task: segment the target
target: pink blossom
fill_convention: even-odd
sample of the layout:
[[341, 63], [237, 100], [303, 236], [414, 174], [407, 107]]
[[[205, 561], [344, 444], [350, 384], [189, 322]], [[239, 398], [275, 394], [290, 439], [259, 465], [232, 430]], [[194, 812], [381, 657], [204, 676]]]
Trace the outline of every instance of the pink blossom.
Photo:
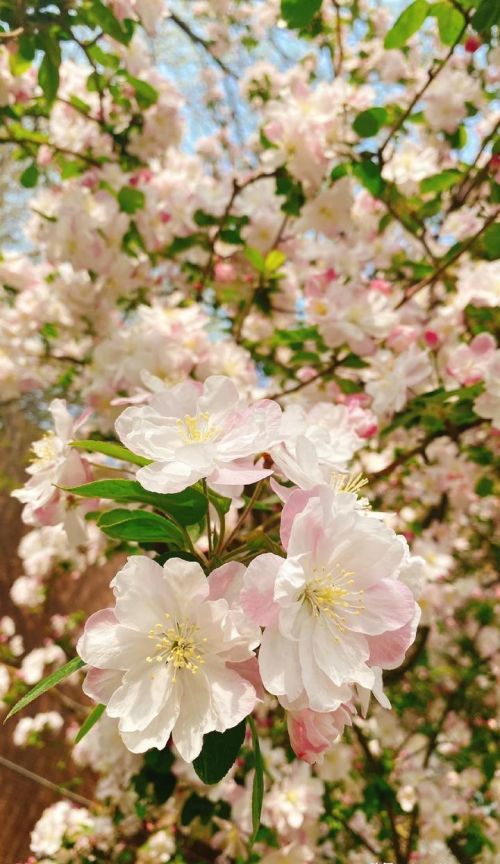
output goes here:
[[254, 464], [255, 457], [268, 450], [279, 440], [281, 412], [279, 404], [265, 399], [249, 407], [241, 400], [235, 384], [227, 377], [211, 376], [202, 385], [197, 382], [189, 381], [154, 396], [148, 406], [129, 407], [118, 419], [116, 425], [118, 436], [132, 451], [152, 461], [138, 471], [137, 478], [144, 487], [153, 491], [178, 492], [204, 477], [212, 487], [225, 487], [240, 490], [243, 485], [254, 482], [271, 474], [271, 470]]

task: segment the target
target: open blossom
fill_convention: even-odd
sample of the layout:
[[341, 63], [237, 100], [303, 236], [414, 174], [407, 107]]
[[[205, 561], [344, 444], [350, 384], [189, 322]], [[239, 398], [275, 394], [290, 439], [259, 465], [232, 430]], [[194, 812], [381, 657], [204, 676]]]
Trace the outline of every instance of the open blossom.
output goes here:
[[260, 639], [259, 629], [241, 621], [241, 613], [231, 610], [225, 599], [209, 600], [209, 582], [198, 563], [171, 558], [163, 567], [143, 556], [132, 556], [111, 582], [116, 600], [114, 608], [100, 611], [90, 617], [77, 647], [81, 658], [91, 666], [84, 684], [84, 691], [92, 698], [106, 705], [107, 716], [119, 719], [119, 732], [128, 750], [139, 753], [154, 747], [162, 749], [171, 737], [182, 758], [191, 762], [201, 751], [203, 735], [214, 730], [221, 732], [236, 725], [253, 710], [256, 696], [254, 687], [236, 671], [238, 664], [251, 659]]
[[306, 489], [323, 482], [328, 482], [333, 472], [346, 472], [355, 451], [363, 444], [354, 430], [347, 407], [343, 405], [334, 405], [327, 403], [318, 403], [308, 412], [299, 405], [291, 405], [284, 411], [282, 419], [282, 433], [283, 443], [272, 449], [271, 454], [275, 463], [286, 477], [300, 487]]
[[354, 505], [355, 494], [335, 491], [326, 486], [317, 489], [302, 511], [294, 517], [285, 561], [277, 555], [267, 554], [254, 559], [247, 570], [242, 598], [243, 606], [249, 617], [265, 627], [259, 655], [259, 666], [264, 686], [287, 706], [323, 712], [335, 711], [352, 697], [351, 684], [373, 691], [379, 685], [377, 667], [384, 668], [402, 660], [405, 651], [414, 639], [419, 614], [413, 594], [400, 577], [412, 563], [406, 542], [374, 516], [367, 515]]
[[338, 279], [333, 277], [328, 281], [310, 283], [307, 292], [307, 316], [309, 321], [316, 324], [327, 345], [337, 348], [345, 343], [355, 352], [361, 354], [372, 354], [375, 348], [374, 340], [385, 338], [396, 323], [396, 314], [394, 310], [394, 300], [379, 291], [371, 290], [362, 285], [345, 285]]
[[462, 384], [468, 386], [482, 380], [494, 357], [496, 348], [496, 342], [493, 336], [486, 331], [475, 336], [469, 344], [461, 344], [455, 348], [451, 354], [447, 364], [447, 371]]
[[323, 811], [323, 784], [315, 777], [311, 776], [311, 770], [305, 762], [295, 762], [285, 767], [284, 776], [272, 786], [264, 801], [263, 814], [263, 821], [276, 829], [281, 837], [288, 838], [295, 832], [312, 825]]
[[69, 487], [84, 484], [92, 478], [89, 464], [69, 443], [73, 438], [76, 430], [86, 417], [82, 415], [77, 423], [68, 411], [64, 400], [56, 399], [50, 403], [50, 410], [54, 421], [55, 431], [51, 431], [32, 445], [35, 457], [27, 471], [31, 476], [25, 486], [12, 492], [13, 496], [26, 505], [22, 517], [28, 524], [43, 525], [52, 525], [63, 521], [70, 541], [75, 542], [84, 541], [86, 536], [79, 523], [79, 515], [74, 509], [67, 510], [65, 494], [57, 486]]
[[401, 410], [409, 397], [409, 391], [417, 388], [417, 393], [425, 385], [432, 372], [432, 366], [427, 352], [419, 349], [416, 345], [412, 345], [395, 358], [387, 352], [382, 352], [372, 367], [378, 371], [377, 380], [370, 380], [366, 387], [366, 392], [373, 398], [372, 409], [378, 415]]
[[171, 493], [179, 492], [205, 477], [212, 488], [231, 489], [237, 495], [244, 484], [252, 483], [269, 475], [271, 471], [254, 464], [255, 456], [270, 449], [279, 439], [281, 410], [278, 404], [269, 400], [262, 400], [249, 407], [240, 398], [235, 384], [228, 378], [221, 376], [211, 376], [202, 384], [190, 380], [154, 396], [149, 405], [130, 407], [121, 414], [116, 423], [116, 429], [121, 441], [134, 452], [153, 461], [138, 471], [137, 478], [143, 487], [151, 491]]

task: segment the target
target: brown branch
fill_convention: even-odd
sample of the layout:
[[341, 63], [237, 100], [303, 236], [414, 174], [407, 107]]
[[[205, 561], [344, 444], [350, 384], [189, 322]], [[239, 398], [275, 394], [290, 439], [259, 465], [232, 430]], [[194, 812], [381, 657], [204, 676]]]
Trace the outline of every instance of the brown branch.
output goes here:
[[451, 204], [449, 208], [450, 212], [463, 206], [473, 188], [477, 183], [478, 179], [487, 173], [489, 169], [488, 165], [484, 166], [467, 186], [467, 182], [471, 174], [489, 143], [493, 139], [500, 127], [500, 122], [498, 122], [484, 139], [478, 152], [474, 160], [468, 168], [460, 183], [454, 193]]
[[445, 255], [443, 261], [434, 272], [419, 282], [407, 289], [404, 296], [395, 308], [399, 308], [421, 290], [425, 287], [434, 284], [441, 275], [467, 251], [488, 227], [495, 222], [500, 213], [500, 207], [488, 217], [477, 231], [461, 245], [452, 256], [448, 258]]
[[[446, 436], [454, 438], [455, 441], [460, 434], [486, 422], [483, 418], [479, 418], [466, 425], [452, 430], [448, 428], [428, 434], [421, 443], [409, 450], [402, 453], [387, 466], [380, 470], [371, 474], [369, 478], [370, 482], [391, 474], [394, 470], [404, 464], [416, 455], [424, 454], [427, 447], [430, 443], [440, 437]], [[449, 394], [452, 395], [452, 390]]]
[[332, 363], [325, 367], [310, 378], [308, 380], [299, 382], [294, 386], [286, 390], [276, 392], [268, 397], [267, 398], [276, 400], [283, 397], [298, 391], [313, 383], [325, 375], [333, 372], [338, 365], [341, 365], [341, 361], [335, 359]]
[[14, 39], [21, 35], [24, 31], [24, 27], [20, 26], [15, 29], [11, 31], [0, 31], [0, 40], [5, 40]]
[[333, 4], [335, 8], [335, 24], [336, 44], [336, 48], [334, 56], [334, 71], [336, 76], [341, 76], [344, 58], [342, 34], [342, 29], [341, 12], [339, 4], [337, 0], [333, 0]]
[[230, 213], [235, 200], [241, 192], [249, 186], [263, 179], [271, 178], [276, 176], [276, 171], [272, 171], [254, 175], [241, 183], [235, 178], [233, 178], [233, 186], [231, 194], [223, 213], [220, 218], [216, 229], [210, 240], [210, 246], [209, 257], [200, 279], [202, 287], [204, 286], [211, 273], [215, 254], [215, 246], [224, 227], [225, 222]]
[[170, 12], [169, 16], [169, 20], [171, 20], [176, 24], [178, 28], [182, 30], [194, 44], [201, 46], [224, 73], [236, 79], [237, 75], [221, 60], [213, 52], [210, 42], [194, 32], [186, 22], [173, 12]]
[[468, 15], [463, 11], [465, 22], [460, 32], [444, 58], [436, 62], [434, 66], [429, 70], [426, 82], [414, 96], [409, 105], [388, 135], [379, 150], [379, 158], [382, 162], [384, 152], [390, 142], [410, 115], [414, 107], [422, 97], [429, 87], [449, 61], [462, 38], [468, 25]]
[[75, 803], [88, 807], [102, 809], [102, 805], [96, 803], [63, 787], [24, 767], [19, 765], [0, 755], [0, 765], [58, 794], [71, 800]]
[[79, 159], [95, 167], [102, 167], [102, 160], [85, 155], [66, 148], [60, 147], [53, 144], [49, 141], [40, 141], [26, 136], [21, 139], [13, 138], [0, 137], [0, 144], [15, 145], [21, 146], [24, 144], [32, 144], [38, 146], [45, 145], [55, 152], [70, 156], [74, 158]]
[[[402, 851], [400, 842], [400, 838], [392, 801], [388, 795], [384, 795], [386, 809], [391, 831], [393, 849], [396, 857], [396, 864], [406, 864]], [[360, 727], [355, 723], [353, 723], [352, 729], [358, 740], [361, 746], [367, 762], [377, 775], [382, 776], [383, 772], [379, 762], [370, 750], [368, 744]]]
[[382, 200], [390, 214], [414, 237], [420, 242], [429, 257], [435, 265], [437, 260], [430, 248], [427, 241], [425, 227], [424, 225], [420, 225], [418, 231], [414, 231], [402, 215], [399, 214], [392, 203], [392, 202], [384, 198]]

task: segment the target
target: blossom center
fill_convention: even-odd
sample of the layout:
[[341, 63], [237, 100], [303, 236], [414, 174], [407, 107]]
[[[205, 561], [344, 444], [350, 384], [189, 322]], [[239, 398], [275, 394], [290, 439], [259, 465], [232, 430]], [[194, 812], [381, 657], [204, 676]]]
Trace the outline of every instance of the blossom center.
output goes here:
[[188, 444], [195, 443], [200, 443], [212, 440], [216, 437], [219, 431], [217, 428], [210, 425], [210, 418], [208, 412], [201, 412], [194, 416], [187, 415], [181, 420], [178, 421], [179, 434], [183, 441]]
[[314, 617], [318, 618], [324, 614], [335, 623], [339, 631], [344, 632], [347, 628], [345, 614], [359, 614], [364, 607], [362, 600], [363, 590], [353, 590], [351, 586], [354, 585], [354, 572], [345, 570], [336, 563], [334, 572], [328, 571], [323, 567], [313, 569], [313, 577], [307, 584], [299, 597], [299, 601], [307, 604]]
[[50, 431], [33, 444], [32, 448], [34, 455], [31, 461], [40, 468], [44, 467], [54, 461], [57, 455], [57, 441], [54, 432]]
[[[197, 633], [200, 628], [187, 621], [176, 622], [172, 627], [159, 622], [149, 633], [149, 638], [155, 641], [154, 654], [146, 658], [149, 663], [155, 662], [171, 664], [174, 670], [173, 682], [175, 682], [177, 669], [186, 669], [194, 674], [204, 662], [198, 642]], [[169, 613], [164, 613], [167, 620], [171, 617]]]

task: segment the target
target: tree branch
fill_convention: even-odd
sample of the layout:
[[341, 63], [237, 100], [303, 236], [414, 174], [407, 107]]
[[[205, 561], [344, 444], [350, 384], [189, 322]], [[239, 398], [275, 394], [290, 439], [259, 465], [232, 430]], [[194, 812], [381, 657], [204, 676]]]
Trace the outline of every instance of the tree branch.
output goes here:
[[410, 115], [414, 107], [422, 97], [429, 87], [449, 61], [462, 38], [468, 25], [468, 17], [466, 13], [462, 12], [465, 22], [458, 36], [446, 55], [442, 60], [437, 61], [433, 67], [429, 70], [426, 82], [417, 92], [404, 112], [386, 138], [379, 150], [379, 159], [382, 160], [384, 152], [395, 135]]
[[219, 67], [223, 72], [233, 78], [237, 79], [237, 75], [222, 61], [213, 53], [210, 42], [194, 32], [186, 22], [173, 12], [170, 12], [169, 16], [169, 20], [172, 20], [188, 37], [193, 43], [202, 47], [207, 52], [210, 57]]

